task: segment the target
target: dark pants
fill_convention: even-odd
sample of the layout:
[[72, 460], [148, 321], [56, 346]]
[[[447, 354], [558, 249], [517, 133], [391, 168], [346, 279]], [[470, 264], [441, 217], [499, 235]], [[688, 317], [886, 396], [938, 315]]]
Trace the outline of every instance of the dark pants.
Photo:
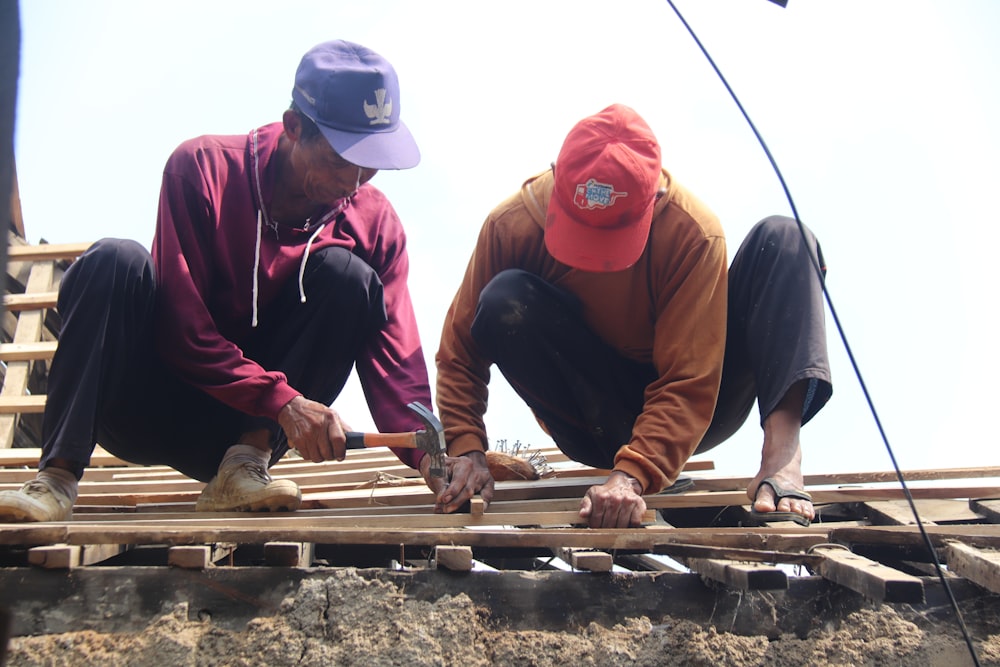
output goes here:
[[[559, 448], [571, 459], [594, 467], [611, 468], [618, 449], [630, 440], [633, 426], [643, 407], [644, 389], [658, 376], [654, 366], [626, 359], [595, 335], [585, 323], [575, 297], [522, 270], [508, 270], [497, 275], [482, 291], [472, 329], [474, 339], [545, 426]], [[827, 353], [822, 288], [810, 255], [824, 267], [819, 244], [807, 228], [808, 247], [794, 220], [776, 215], [760, 222], [751, 230], [730, 266], [726, 351], [718, 403], [709, 428], [696, 452], [707, 451], [733, 435], [743, 425], [756, 398], [762, 423], [796, 382], [807, 381], [807, 394], [801, 422], [806, 424], [823, 406], [832, 394]], [[515, 310], [519, 317], [507, 316]]]
[[[64, 322], [48, 379], [48, 397], [44, 416], [42, 469], [55, 457], [73, 462], [78, 479], [82, 475], [97, 441], [115, 455], [138, 464], [165, 464], [195, 479], [207, 481], [214, 476], [226, 450], [245, 432], [266, 428], [272, 432], [272, 465], [287, 451], [287, 440], [275, 421], [239, 412], [176, 377], [164, 365], [154, 347], [154, 306], [156, 298], [156, 279], [150, 254], [134, 241], [105, 239], [95, 244], [68, 269], [61, 284], [57, 306]], [[329, 406], [348, 380], [356, 357], [369, 334], [386, 320], [380, 279], [368, 265], [343, 248], [323, 248], [309, 256], [303, 281], [307, 302], [300, 303], [297, 275], [288, 281], [276, 299], [260, 312], [259, 325], [239, 347], [265, 369], [284, 372], [290, 384], [306, 397]]]

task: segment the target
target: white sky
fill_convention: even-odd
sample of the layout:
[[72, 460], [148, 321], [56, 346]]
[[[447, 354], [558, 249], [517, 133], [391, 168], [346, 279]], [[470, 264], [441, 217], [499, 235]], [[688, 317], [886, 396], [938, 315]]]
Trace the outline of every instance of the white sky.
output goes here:
[[[409, 233], [412, 291], [431, 377], [440, 326], [485, 215], [531, 174], [548, 167], [573, 123], [615, 101], [630, 104], [648, 120], [662, 144], [665, 166], [721, 216], [733, 254], [751, 224], [768, 215], [792, 213], [779, 182], [745, 120], [666, 1], [508, 0], [502, 3], [369, 0], [365, 2], [175, 0], [169, 3], [98, 0], [21, 1], [22, 51], [15, 148], [27, 240], [66, 243], [116, 236], [151, 244], [161, 168], [177, 143], [203, 133], [240, 133], [278, 119], [289, 102], [293, 75], [301, 54], [318, 42], [339, 37], [367, 45], [390, 59], [401, 78], [401, 114], [422, 148], [423, 162], [414, 170], [380, 173], [373, 182], [391, 198]], [[790, 0], [786, 9], [765, 0], [674, 0], [746, 108], [782, 171], [800, 216], [819, 236], [829, 268], [828, 289], [896, 457], [903, 469], [996, 464], [998, 436], [985, 417], [996, 409], [996, 274], [992, 264], [1000, 235], [995, 200], [1000, 171], [1000, 87], [996, 71], [1000, 4], [994, 0]], [[884, 470], [891, 464], [832, 319], [828, 319], [835, 389], [833, 399], [804, 431], [805, 472]], [[491, 438], [539, 445], [548, 441], [499, 373], [494, 373], [487, 423]], [[720, 471], [751, 475], [757, 471], [761, 437], [755, 409], [741, 433], [707, 455]], [[356, 381], [334, 405], [355, 429], [373, 429]]]

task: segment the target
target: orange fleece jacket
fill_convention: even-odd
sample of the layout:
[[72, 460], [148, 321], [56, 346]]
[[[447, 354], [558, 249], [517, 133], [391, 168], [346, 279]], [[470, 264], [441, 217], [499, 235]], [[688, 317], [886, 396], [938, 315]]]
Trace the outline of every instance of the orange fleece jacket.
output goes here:
[[505, 269], [524, 269], [573, 294], [582, 302], [585, 320], [600, 337], [627, 358], [653, 364], [660, 377], [646, 388], [644, 407], [633, 428], [632, 437], [616, 454], [614, 468], [638, 479], [645, 493], [656, 493], [674, 482], [711, 423], [720, 384], [725, 344], [727, 303], [727, 259], [724, 233], [715, 214], [663, 170], [662, 183], [667, 192], [657, 203], [646, 249], [635, 265], [623, 271], [608, 273], [583, 272], [556, 261], [544, 246], [545, 213], [554, 181], [550, 170], [526, 180], [519, 192], [496, 207], [485, 221], [463, 280], [446, 315], [437, 356], [437, 402], [451, 457], [489, 447], [483, 419], [487, 406], [491, 362], [483, 356], [469, 333], [480, 292], [492, 278]]

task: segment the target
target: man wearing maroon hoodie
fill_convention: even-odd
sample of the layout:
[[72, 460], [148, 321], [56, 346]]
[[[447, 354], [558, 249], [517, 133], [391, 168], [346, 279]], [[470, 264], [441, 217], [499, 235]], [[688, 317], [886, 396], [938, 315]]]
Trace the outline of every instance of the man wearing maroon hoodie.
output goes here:
[[[390, 202], [369, 182], [379, 169], [407, 169], [419, 163], [419, 150], [400, 116], [399, 84], [392, 65], [372, 50], [342, 40], [319, 44], [304, 55], [296, 73], [291, 106], [279, 121], [236, 136], [202, 136], [182, 143], [169, 158], [164, 170], [152, 253], [130, 240], [104, 239], [94, 244], [64, 275], [57, 305], [63, 321], [59, 347], [51, 367], [39, 474], [19, 491], [0, 492], [0, 522], [69, 520], [77, 489], [96, 443], [124, 459], [143, 464], [165, 464], [206, 484], [196, 509], [211, 511], [297, 509], [302, 495], [292, 480], [272, 480], [267, 470], [291, 447], [313, 462], [344, 458], [346, 424], [332, 406], [355, 365], [377, 427], [382, 431], [412, 431], [421, 423], [406, 406], [413, 401], [430, 406], [429, 383], [407, 283], [409, 265], [404, 230]], [[399, 458], [416, 469], [420, 453], [399, 449]]]

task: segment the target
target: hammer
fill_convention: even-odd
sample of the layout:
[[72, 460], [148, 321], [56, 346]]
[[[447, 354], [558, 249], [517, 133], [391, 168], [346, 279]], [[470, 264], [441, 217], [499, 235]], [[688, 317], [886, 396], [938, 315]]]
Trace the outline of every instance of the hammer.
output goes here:
[[353, 449], [382, 446], [420, 449], [432, 458], [429, 471], [432, 477], [445, 478], [445, 464], [446, 448], [443, 426], [430, 409], [417, 402], [412, 402], [407, 406], [419, 416], [426, 429], [414, 432], [398, 433], [372, 433], [346, 432], [346, 448]]

